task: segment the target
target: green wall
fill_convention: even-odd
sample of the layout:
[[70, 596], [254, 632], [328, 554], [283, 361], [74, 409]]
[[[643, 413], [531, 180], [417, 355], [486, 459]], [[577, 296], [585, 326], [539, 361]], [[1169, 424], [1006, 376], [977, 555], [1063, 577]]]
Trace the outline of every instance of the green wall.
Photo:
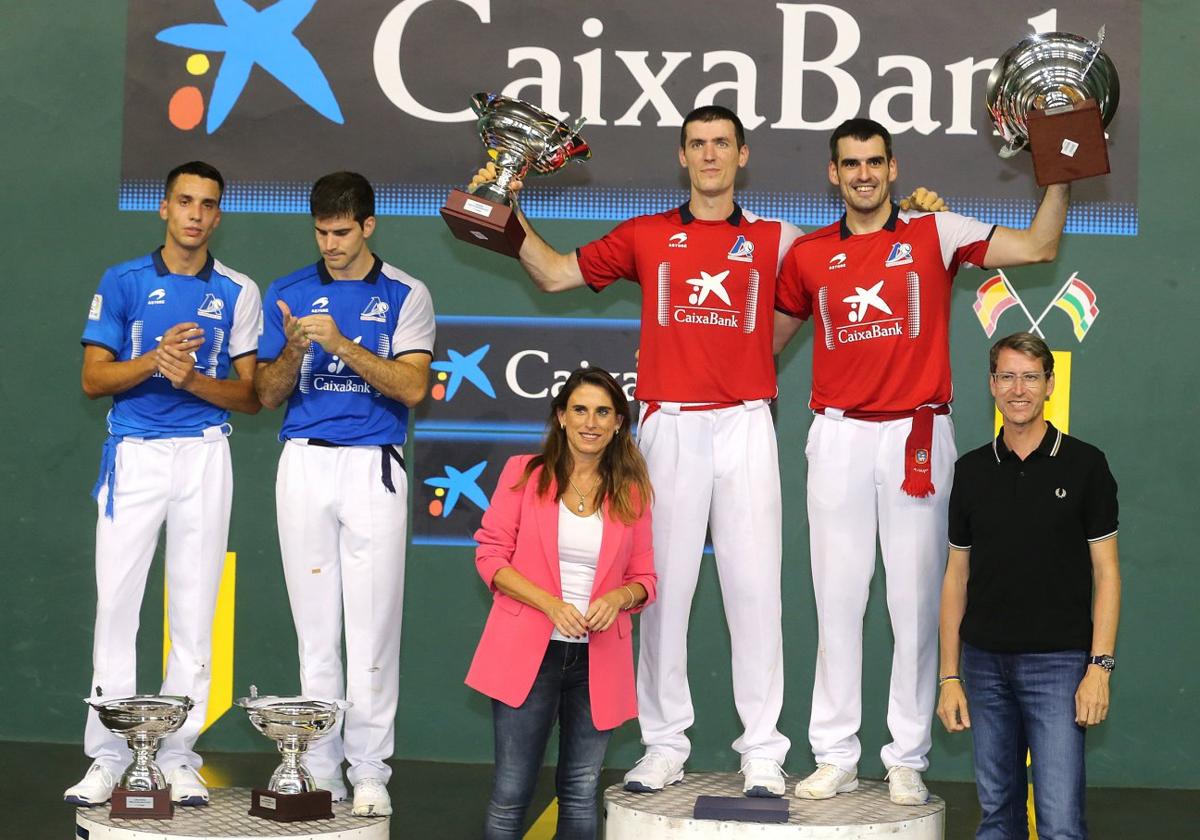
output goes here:
[[[163, 227], [155, 215], [117, 212], [125, 4], [116, 2], [0, 3], [0, 155], [6, 199], [0, 212], [4, 265], [0, 392], [3, 547], [0, 562], [0, 739], [79, 743], [89, 674], [94, 595], [92, 548], [95, 508], [88, 495], [96, 470], [106, 405], [87, 401], [78, 388], [79, 330], [101, 269], [160, 244]], [[1200, 303], [1196, 274], [1197, 118], [1189, 81], [1200, 77], [1200, 14], [1190, 1], [1144, 3], [1141, 228], [1138, 238], [1068, 236], [1057, 265], [1009, 274], [1030, 305], [1047, 301], [1074, 269], [1098, 291], [1101, 316], [1083, 344], [1076, 345], [1065, 317], [1053, 313], [1046, 321], [1052, 347], [1074, 351], [1071, 432], [1106, 449], [1121, 488], [1124, 607], [1110, 719], [1089, 735], [1091, 780], [1102, 785], [1200, 788], [1200, 731], [1190, 723], [1200, 687], [1199, 578], [1189, 557], [1200, 540], [1200, 455], [1189, 434], [1197, 422], [1198, 379], [1191, 352]], [[488, 603], [467, 549], [419, 547], [409, 553], [397, 755], [406, 758], [485, 762], [490, 756], [489, 706], [460, 684]], [[237, 485], [230, 547], [239, 554], [235, 689], [297, 690], [295, 645], [278, 558], [272, 494], [279, 414], [238, 419], [232, 442]], [[383, 256], [429, 282], [440, 313], [637, 316], [635, 289], [538, 297], [513, 262], [455, 244], [439, 219], [382, 219], [374, 242]], [[806, 730], [815, 640], [804, 509], [804, 445], [810, 332], [782, 360], [778, 421], [785, 494], [785, 643], [788, 687], [781, 729], [794, 740], [788, 770], [802, 774], [808, 765]], [[729, 687], [728, 640], [712, 565], [707, 561], [693, 613], [691, 678], [697, 709], [692, 766], [734, 770], [737, 723]], [[219, 257], [265, 285], [274, 277], [315, 257], [306, 217], [230, 214], [213, 242]], [[969, 308], [982, 273], [964, 273], [954, 299], [953, 357], [958, 393], [955, 416], [960, 451], [986, 442], [992, 426], [984, 376], [988, 343]], [[867, 618], [863, 773], [877, 776], [891, 650], [880, 569]], [[140, 669], [143, 689], [152, 689], [160, 666], [161, 572], [157, 572], [143, 611]], [[231, 712], [203, 737], [202, 749], [268, 750], [240, 713]], [[969, 779], [969, 741], [935, 732], [932, 777]], [[553, 243], [566, 247], [603, 233], [608, 224], [547, 222], [540, 226]], [[640, 753], [632, 724], [615, 738], [609, 763], [627, 767]], [[646, 168], [673, 165], [673, 148], [649, 151]], [[937, 172], [921, 172], [907, 182], [937, 184]], [[1021, 318], [1010, 311], [1001, 329], [1018, 329]]]

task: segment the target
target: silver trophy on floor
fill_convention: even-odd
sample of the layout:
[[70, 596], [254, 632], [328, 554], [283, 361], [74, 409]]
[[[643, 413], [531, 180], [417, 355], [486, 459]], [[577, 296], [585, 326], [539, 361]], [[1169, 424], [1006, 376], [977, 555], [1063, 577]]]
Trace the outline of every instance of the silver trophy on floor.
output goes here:
[[252, 790], [251, 815], [284, 822], [290, 821], [333, 818], [332, 797], [329, 791], [318, 789], [314, 778], [303, 762], [303, 756], [309, 746], [337, 729], [341, 714], [352, 705], [344, 700], [315, 700], [303, 697], [258, 696], [256, 687], [252, 686], [250, 695], [235, 702], [247, 711], [251, 723], [259, 731], [276, 742], [283, 759], [272, 775], [267, 788]]
[[194, 703], [189, 697], [145, 695], [111, 698], [93, 697], [84, 701], [96, 711], [102, 725], [115, 734], [127, 740], [134, 757], [122, 775], [112, 795], [111, 816], [121, 818], [170, 819], [173, 815], [173, 804], [164, 774], [154, 760], [162, 738], [181, 729]]

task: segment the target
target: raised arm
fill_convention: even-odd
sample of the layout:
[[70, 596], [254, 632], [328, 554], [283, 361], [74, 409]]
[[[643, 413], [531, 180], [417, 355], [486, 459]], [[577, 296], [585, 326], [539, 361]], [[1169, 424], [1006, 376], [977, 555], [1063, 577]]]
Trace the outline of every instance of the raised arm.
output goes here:
[[[526, 238], [522, 245], [519, 257], [520, 263], [537, 288], [544, 292], [559, 292], [580, 287], [585, 285], [575, 252], [563, 253], [556, 250], [541, 237], [518, 206], [514, 204], [513, 209], [526, 233]], [[470, 183], [470, 188], [495, 180], [497, 174], [494, 164], [490, 163], [477, 172]], [[515, 195], [524, 184], [519, 179], [510, 182], [510, 189]]]
[[984, 268], [997, 268], [1053, 261], [1056, 257], [1064, 227], [1069, 200], [1069, 184], [1052, 184], [1047, 188], [1033, 220], [1028, 228], [1023, 230], [997, 226], [992, 236], [984, 263]]

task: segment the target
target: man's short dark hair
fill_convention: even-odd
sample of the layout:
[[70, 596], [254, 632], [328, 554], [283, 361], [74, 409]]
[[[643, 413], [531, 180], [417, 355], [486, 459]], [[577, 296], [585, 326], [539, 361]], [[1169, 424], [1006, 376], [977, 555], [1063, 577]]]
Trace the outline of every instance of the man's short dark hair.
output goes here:
[[997, 361], [1000, 351], [1004, 349], [1010, 349], [1041, 361], [1043, 372], [1048, 376], [1053, 373], [1054, 365], [1054, 356], [1045, 341], [1036, 335], [1028, 332], [1019, 332], [1000, 339], [991, 348], [989, 358], [989, 368], [991, 373], [995, 373], [997, 369]]
[[830, 153], [832, 162], [838, 163], [838, 141], [846, 136], [862, 142], [866, 142], [875, 137], [881, 137], [884, 141], [886, 157], [889, 161], [892, 157], [892, 138], [890, 132], [879, 122], [865, 118], [852, 118], [843, 122], [835, 129], [830, 138]]
[[684, 119], [680, 132], [680, 148], [685, 147], [687, 138], [687, 126], [693, 122], [711, 122], [719, 120], [727, 120], [733, 124], [735, 131], [736, 144], [739, 151], [745, 143], [745, 134], [743, 124], [735, 112], [725, 107], [717, 105], [707, 105], [693, 109]]
[[215, 181], [219, 187], [219, 198], [223, 193], [225, 185], [222, 175], [214, 166], [202, 161], [191, 161], [175, 167], [167, 175], [164, 186], [164, 198], [169, 197], [175, 182], [181, 175], [192, 175]]
[[375, 215], [375, 197], [373, 188], [364, 176], [354, 172], [340, 171], [325, 175], [316, 181], [310, 193], [310, 211], [314, 219], [350, 217], [361, 225], [368, 218]]

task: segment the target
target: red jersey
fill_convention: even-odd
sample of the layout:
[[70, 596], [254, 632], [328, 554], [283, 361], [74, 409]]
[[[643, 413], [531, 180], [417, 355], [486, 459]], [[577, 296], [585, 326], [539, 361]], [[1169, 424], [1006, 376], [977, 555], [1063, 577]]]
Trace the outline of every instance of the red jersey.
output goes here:
[[843, 220], [800, 238], [784, 259], [775, 308], [792, 317], [806, 319], [814, 315], [812, 408], [886, 412], [910, 411], [922, 405], [945, 404], [952, 399], [949, 342], [951, 283], [960, 265], [982, 266], [994, 226], [953, 213], [903, 214], [894, 206], [889, 219], [881, 231], [853, 236]]
[[789, 223], [758, 218], [736, 206], [729, 218], [715, 222], [696, 219], [686, 205], [660, 214], [639, 216], [622, 223], [604, 237], [576, 250], [583, 278], [597, 292], [623, 277], [642, 286], [642, 315], [636, 396], [641, 400], [698, 403], [732, 402], [775, 397], [777, 390], [772, 348], [776, 281], [782, 257], [801, 232]]

